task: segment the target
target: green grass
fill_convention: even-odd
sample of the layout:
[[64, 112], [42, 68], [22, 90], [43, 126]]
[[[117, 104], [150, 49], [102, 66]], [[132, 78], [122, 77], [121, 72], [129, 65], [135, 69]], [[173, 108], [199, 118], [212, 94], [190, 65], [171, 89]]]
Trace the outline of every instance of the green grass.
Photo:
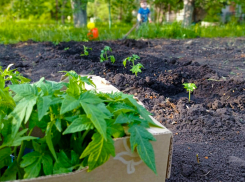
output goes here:
[[[16, 43], [22, 41], [26, 41], [29, 39], [36, 41], [50, 41], [56, 43], [73, 40], [76, 41], [86, 41], [88, 32], [87, 28], [74, 28], [72, 24], [66, 24], [64, 25], [53, 22], [46, 22], [32, 21], [23, 20], [19, 21], [0, 21], [0, 43], [6, 44], [11, 43]], [[187, 38], [206, 37], [210, 38], [219, 37], [238, 37], [245, 36], [245, 25], [241, 25], [229, 24], [219, 26], [211, 27], [202, 27], [197, 24], [192, 26], [188, 28], [182, 28], [180, 23], [176, 23], [162, 25], [152, 24], [143, 27], [137, 31], [133, 31], [128, 38], [132, 38], [136, 39], [141, 38], [169, 38], [182, 39]], [[121, 39], [131, 28], [133, 24], [114, 23], [111, 29], [108, 28], [108, 24], [104, 23], [97, 23], [96, 26], [99, 30], [99, 40], [114, 40]]]

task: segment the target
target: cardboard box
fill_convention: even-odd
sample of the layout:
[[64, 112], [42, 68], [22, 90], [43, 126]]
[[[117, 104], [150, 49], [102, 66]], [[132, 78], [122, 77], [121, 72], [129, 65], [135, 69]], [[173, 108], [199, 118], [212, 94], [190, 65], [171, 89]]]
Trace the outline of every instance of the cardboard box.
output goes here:
[[[32, 181], [39, 182], [150, 182], [164, 182], [166, 178], [170, 177], [172, 154], [172, 133], [152, 117], [151, 117], [154, 122], [159, 125], [163, 127], [163, 128], [152, 127], [147, 130], [152, 133], [157, 141], [151, 142], [154, 148], [156, 165], [158, 175], [155, 175], [145, 164], [140, 158], [137, 153], [131, 153], [129, 141], [129, 136], [121, 138], [115, 139], [115, 144], [116, 156], [109, 159], [106, 163], [90, 172], [87, 172], [87, 168], [82, 170], [60, 175], [45, 176], [33, 179], [25, 180], [21, 180], [21, 182], [28, 182]], [[93, 80], [97, 87], [96, 91], [107, 92], [115, 92], [119, 90], [112, 86], [109, 82], [102, 78], [97, 76], [92, 76], [92, 80]], [[87, 85], [86, 86], [87, 89], [91, 89], [93, 88]]]

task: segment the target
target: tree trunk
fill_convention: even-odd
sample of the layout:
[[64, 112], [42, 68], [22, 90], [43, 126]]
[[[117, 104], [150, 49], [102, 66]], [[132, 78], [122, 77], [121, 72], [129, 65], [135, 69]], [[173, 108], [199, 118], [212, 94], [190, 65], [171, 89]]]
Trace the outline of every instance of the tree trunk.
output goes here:
[[108, 4], [109, 18], [109, 30], [111, 27], [112, 22], [111, 19], [111, 5], [110, 0], [108, 0]]
[[58, 0], [56, 0], [56, 20], [58, 23]]
[[184, 0], [184, 18], [182, 24], [183, 27], [187, 27], [191, 25], [192, 21], [193, 14], [194, 8], [194, 0]]
[[63, 0], [62, 2], [62, 6], [61, 17], [62, 24], [66, 23], [65, 22], [65, 15], [64, 17], [65, 6], [67, 2], [67, 0]]
[[86, 26], [87, 24], [87, 0], [71, 0], [71, 4], [73, 12], [73, 17], [74, 25], [75, 27], [79, 27]]

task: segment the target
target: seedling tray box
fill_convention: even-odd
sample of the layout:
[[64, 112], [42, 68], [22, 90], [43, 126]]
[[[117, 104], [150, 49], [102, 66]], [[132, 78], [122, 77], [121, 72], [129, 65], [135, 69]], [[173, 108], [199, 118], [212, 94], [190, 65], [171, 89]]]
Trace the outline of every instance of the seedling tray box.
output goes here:
[[[152, 117], [151, 117], [154, 122], [163, 128], [152, 127], [147, 130], [153, 134], [157, 141], [152, 142], [155, 154], [155, 158], [157, 171], [157, 175], [152, 172], [140, 158], [137, 153], [132, 153], [130, 149], [129, 136], [121, 138], [115, 139], [115, 146], [116, 156], [109, 159], [106, 163], [90, 172], [87, 172], [87, 168], [77, 171], [69, 173], [58, 175], [45, 176], [27, 180], [21, 180], [21, 182], [29, 182], [33, 181], [38, 182], [150, 182], [164, 182], [166, 178], [170, 177], [172, 154], [172, 133]], [[109, 82], [102, 78], [97, 76], [92, 76], [92, 80], [97, 85], [96, 90], [103, 92], [118, 92], [119, 90], [112, 86]], [[87, 89], [91, 89], [93, 88], [87, 85], [86, 86]], [[66, 79], [62, 80], [66, 82]], [[140, 101], [139, 103], [143, 105]]]

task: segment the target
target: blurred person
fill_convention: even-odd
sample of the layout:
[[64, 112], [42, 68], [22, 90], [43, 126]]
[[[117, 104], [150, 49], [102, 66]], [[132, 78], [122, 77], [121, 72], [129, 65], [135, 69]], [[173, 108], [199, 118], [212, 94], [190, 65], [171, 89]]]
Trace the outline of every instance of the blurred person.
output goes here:
[[147, 23], [149, 19], [150, 24], [151, 23], [152, 23], [150, 11], [148, 7], [147, 6], [147, 1], [145, 0], [141, 0], [140, 3], [140, 7], [141, 7], [138, 12], [137, 19], [137, 23], [138, 21], [139, 25], [142, 23]]

